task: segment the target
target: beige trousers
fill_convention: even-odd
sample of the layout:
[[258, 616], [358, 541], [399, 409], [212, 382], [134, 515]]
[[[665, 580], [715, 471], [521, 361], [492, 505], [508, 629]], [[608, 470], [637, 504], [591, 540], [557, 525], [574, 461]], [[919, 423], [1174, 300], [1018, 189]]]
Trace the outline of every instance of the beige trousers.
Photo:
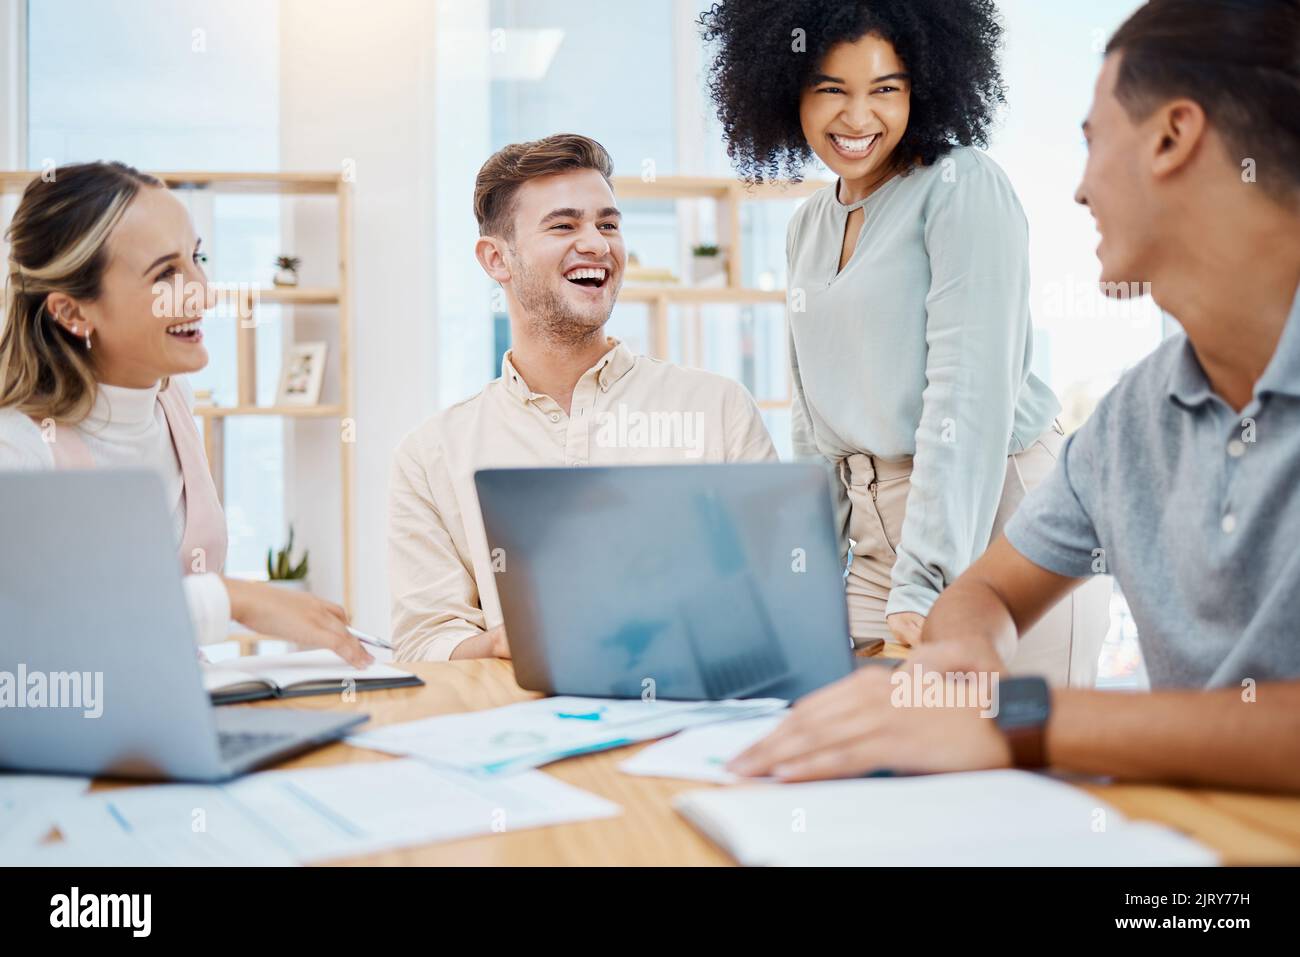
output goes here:
[[[853, 557], [846, 580], [850, 628], [855, 644], [875, 638], [891, 638], [885, 616], [897, 546], [900, 540], [910, 486], [911, 460], [885, 461], [866, 454], [855, 454], [841, 461], [839, 473], [850, 503], [849, 528]], [[1096, 576], [1063, 599], [1023, 636], [1009, 668], [1013, 673], [1042, 675], [1054, 686], [1093, 687], [1101, 645], [1108, 631], [1111, 582], [1107, 576]], [[1055, 465], [1065, 438], [1058, 425], [1044, 433], [1027, 450], [1008, 456], [1005, 484], [991, 535], [996, 538], [1027, 493], [1039, 484]]]

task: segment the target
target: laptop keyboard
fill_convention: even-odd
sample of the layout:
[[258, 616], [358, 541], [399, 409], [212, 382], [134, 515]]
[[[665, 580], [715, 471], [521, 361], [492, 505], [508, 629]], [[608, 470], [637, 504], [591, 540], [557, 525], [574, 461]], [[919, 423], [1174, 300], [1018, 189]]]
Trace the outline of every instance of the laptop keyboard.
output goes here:
[[227, 732], [223, 731], [218, 733], [220, 756], [226, 761], [233, 761], [249, 753], [271, 745], [288, 742], [293, 739], [293, 735], [282, 733], [250, 732]]

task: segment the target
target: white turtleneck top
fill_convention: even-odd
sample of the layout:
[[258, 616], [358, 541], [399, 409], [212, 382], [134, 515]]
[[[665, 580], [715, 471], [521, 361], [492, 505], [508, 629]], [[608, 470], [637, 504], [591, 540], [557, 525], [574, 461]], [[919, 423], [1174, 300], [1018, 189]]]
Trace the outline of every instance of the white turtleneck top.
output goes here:
[[[186, 519], [186, 510], [182, 472], [161, 404], [157, 402], [158, 386], [147, 389], [131, 389], [100, 384], [93, 410], [76, 429], [99, 468], [153, 468], [161, 477], [177, 543], [182, 540]], [[53, 454], [39, 427], [28, 417], [11, 408], [0, 410], [0, 470], [49, 470], [55, 467]], [[186, 575], [183, 582], [198, 643], [205, 644], [226, 640], [229, 631], [230, 605], [228, 593], [219, 574]], [[172, 378], [171, 388], [180, 388], [189, 408], [193, 407], [193, 394], [184, 378]]]

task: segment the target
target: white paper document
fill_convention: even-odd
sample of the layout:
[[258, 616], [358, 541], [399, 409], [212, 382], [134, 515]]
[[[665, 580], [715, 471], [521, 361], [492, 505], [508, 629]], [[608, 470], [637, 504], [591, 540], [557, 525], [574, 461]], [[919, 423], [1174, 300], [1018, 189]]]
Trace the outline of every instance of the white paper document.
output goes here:
[[1214, 852], [1166, 827], [1147, 823], [1130, 823], [1115, 809], [1082, 790], [1044, 776], [1013, 770], [1001, 770], [887, 779], [873, 779], [699, 790], [679, 796], [673, 803], [678, 813], [742, 864], [786, 866], [824, 865], [835, 866], [1085, 866], [1212, 865], [1218, 863]]
[[55, 811], [56, 824], [66, 846], [47, 848], [48, 861], [95, 865], [104, 859], [121, 861], [114, 866], [289, 866], [296, 863], [284, 847], [258, 828], [241, 807], [229, 797], [225, 786], [162, 784], [131, 787], [92, 793], [78, 800], [61, 804]]
[[726, 722], [685, 730], [645, 748], [619, 765], [623, 772], [639, 776], [660, 777], [720, 783], [730, 783], [752, 779], [739, 777], [725, 770], [725, 765], [733, 758], [772, 732], [788, 714], [785, 710], [777, 713], [757, 718]]
[[660, 737], [691, 727], [764, 715], [785, 708], [786, 702], [779, 699], [730, 700], [717, 702], [608, 699], [560, 696], [519, 703], [493, 709], [433, 717], [357, 733], [346, 738], [349, 744], [395, 754], [414, 756], [447, 767], [488, 775], [517, 772], [566, 758]]
[[68, 845], [45, 850], [47, 861], [81, 857], [87, 863], [122, 855], [121, 864], [287, 865], [360, 855], [391, 848], [611, 816], [621, 813], [619, 806], [539, 772], [502, 779], [487, 779], [436, 768], [413, 759], [258, 773], [224, 786], [155, 785], [98, 793], [59, 807], [56, 822]]
[[620, 815], [621, 807], [539, 771], [493, 780], [437, 768], [412, 759], [257, 774], [227, 787], [232, 797], [301, 861], [308, 862], [376, 852], [380, 850]]
[[153, 850], [143, 842], [122, 836], [104, 836], [91, 844], [81, 843], [75, 845], [62, 841], [16, 848], [9, 854], [0, 856], [0, 863], [13, 867], [115, 867], [179, 866], [174, 858], [158, 859]]
[[78, 796], [86, 790], [89, 784], [89, 778], [72, 776], [0, 773], [0, 865], [6, 864], [21, 852], [38, 844], [53, 827], [52, 809], [61, 801]]

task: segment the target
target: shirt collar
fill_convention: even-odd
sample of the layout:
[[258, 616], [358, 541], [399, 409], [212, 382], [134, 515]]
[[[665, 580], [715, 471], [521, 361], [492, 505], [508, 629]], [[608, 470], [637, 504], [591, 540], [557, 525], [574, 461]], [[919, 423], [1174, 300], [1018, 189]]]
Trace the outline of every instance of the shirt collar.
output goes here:
[[1170, 377], [1168, 393], [1170, 398], [1188, 408], [1194, 408], [1210, 400], [1214, 394], [1203, 371], [1190, 340], [1185, 333]]
[[[1300, 287], [1298, 287], [1289, 315], [1271, 360], [1255, 386], [1254, 395], [1258, 397], [1268, 393], [1300, 396]], [[1191, 409], [1210, 400], [1214, 394], [1189, 338], [1185, 337], [1170, 377], [1169, 396]]]
[[[636, 357], [620, 340], [611, 337], [606, 340], [610, 347], [597, 363], [583, 375], [583, 379], [595, 375], [601, 390], [606, 392], [634, 367]], [[522, 402], [527, 403], [541, 396], [534, 393], [512, 363], [512, 350], [507, 350], [502, 361], [501, 379], [508, 392]]]
[[1287, 321], [1273, 356], [1256, 386], [1255, 395], [1270, 393], [1300, 396], [1300, 287], [1298, 287]]
[[95, 401], [87, 417], [87, 424], [97, 427], [114, 426], [135, 428], [147, 426], [155, 421], [157, 397], [161, 387], [161, 382], [148, 388], [142, 389], [122, 387], [103, 384], [97, 385]]
[[839, 193], [842, 183], [842, 179], [837, 177], [832, 187], [832, 207], [847, 214], [867, 204], [894, 187], [895, 184], [903, 178], [904, 173], [895, 172], [888, 180], [881, 184], [869, 195], [853, 203], [847, 204], [839, 200]]

